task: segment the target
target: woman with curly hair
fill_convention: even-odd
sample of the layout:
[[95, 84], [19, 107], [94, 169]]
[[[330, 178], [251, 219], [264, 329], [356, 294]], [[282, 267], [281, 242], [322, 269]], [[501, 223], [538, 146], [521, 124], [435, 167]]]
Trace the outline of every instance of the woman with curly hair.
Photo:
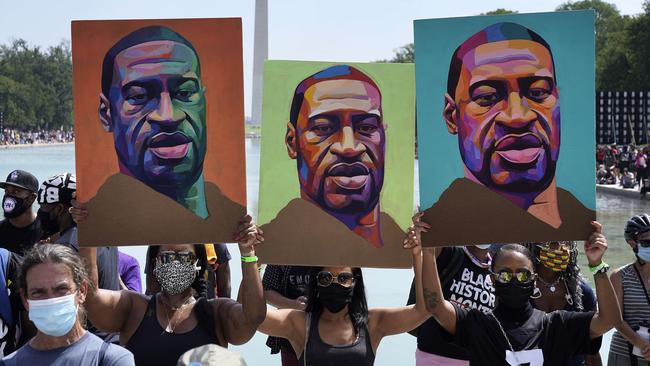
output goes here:
[[[582, 312], [588, 312], [596, 310], [596, 298], [592, 289], [586, 282], [582, 276], [577, 262], [578, 250], [576, 241], [562, 241], [558, 242], [532, 243], [525, 245], [534, 256], [535, 271], [538, 275], [537, 280], [537, 289], [531, 300], [532, 306], [547, 313], [559, 310]], [[602, 339], [600, 337], [592, 341], [591, 354], [577, 356], [567, 364], [571, 366], [601, 366], [602, 362], [598, 353]]]

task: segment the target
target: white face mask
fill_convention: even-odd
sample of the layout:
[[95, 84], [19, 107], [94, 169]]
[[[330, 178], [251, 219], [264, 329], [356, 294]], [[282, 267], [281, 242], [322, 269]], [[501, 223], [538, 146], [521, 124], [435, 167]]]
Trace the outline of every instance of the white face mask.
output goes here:
[[476, 248], [477, 246], [477, 248], [482, 250], [486, 250], [490, 248], [492, 244], [481, 244], [479, 245], [475, 245]]
[[29, 318], [40, 331], [47, 335], [57, 337], [67, 334], [72, 328], [76, 322], [77, 318], [78, 306], [76, 302], [76, 293], [68, 295], [41, 300], [27, 300], [29, 307]]

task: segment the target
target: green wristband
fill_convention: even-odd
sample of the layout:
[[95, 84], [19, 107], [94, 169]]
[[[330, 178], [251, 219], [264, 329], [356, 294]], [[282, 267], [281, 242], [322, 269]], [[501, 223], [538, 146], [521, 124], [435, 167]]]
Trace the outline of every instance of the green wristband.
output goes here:
[[253, 263], [258, 261], [258, 257], [256, 256], [241, 256], [241, 261], [245, 263]]
[[589, 266], [590, 272], [595, 275], [596, 274], [603, 272], [605, 272], [609, 269], [609, 265], [603, 261], [601, 260], [600, 264], [599, 264], [596, 266]]

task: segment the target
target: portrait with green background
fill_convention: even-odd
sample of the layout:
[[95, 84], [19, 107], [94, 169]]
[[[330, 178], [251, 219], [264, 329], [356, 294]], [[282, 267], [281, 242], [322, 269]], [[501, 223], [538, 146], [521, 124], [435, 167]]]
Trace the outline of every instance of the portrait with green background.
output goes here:
[[380, 87], [383, 122], [386, 126], [385, 163], [384, 181], [380, 199], [381, 211], [390, 215], [402, 229], [406, 230], [410, 224], [413, 210], [413, 193], [415, 121], [415, 99], [414, 68], [412, 64], [358, 63], [292, 61], [274, 61], [266, 61], [264, 70], [262, 122], [262, 138], [260, 164], [260, 176], [258, 224], [262, 225], [270, 222], [292, 199], [300, 197], [300, 184], [298, 178], [296, 161], [288, 156], [285, 138], [293, 96], [296, 86], [304, 79], [328, 67], [335, 65], [348, 65], [358, 69], [369, 76]]

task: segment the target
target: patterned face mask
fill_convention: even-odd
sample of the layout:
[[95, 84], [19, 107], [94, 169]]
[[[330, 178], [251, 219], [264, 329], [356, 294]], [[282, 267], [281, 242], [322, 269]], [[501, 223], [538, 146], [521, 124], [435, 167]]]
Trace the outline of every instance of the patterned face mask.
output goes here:
[[537, 259], [546, 267], [550, 269], [554, 272], [564, 272], [567, 268], [569, 263], [570, 257], [570, 248], [564, 244], [559, 243], [556, 245], [539, 245], [539, 251]]
[[182, 263], [178, 261], [173, 261], [166, 263], [157, 263], [157, 264], [153, 272], [162, 289], [171, 295], [177, 295], [188, 289], [193, 283], [199, 269], [196, 265], [198, 261], [191, 263]]

